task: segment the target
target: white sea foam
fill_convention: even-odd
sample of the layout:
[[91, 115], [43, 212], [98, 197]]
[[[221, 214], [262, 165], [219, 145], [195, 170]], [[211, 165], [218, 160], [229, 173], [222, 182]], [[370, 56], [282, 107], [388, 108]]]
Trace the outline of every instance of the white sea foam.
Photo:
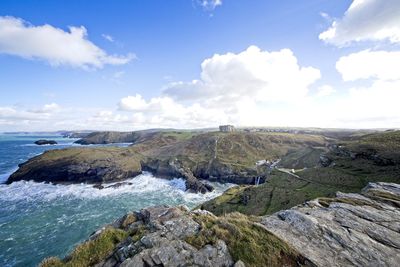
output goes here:
[[[10, 185], [0, 185], [0, 201], [51, 201], [60, 198], [78, 198], [91, 199], [118, 196], [124, 194], [140, 195], [149, 194], [154, 194], [179, 197], [188, 202], [201, 202], [210, 199], [219, 195], [232, 185], [227, 184], [223, 185], [214, 183], [216, 189], [212, 192], [204, 194], [198, 194], [185, 192], [185, 180], [176, 178], [177, 179], [168, 180], [157, 178], [148, 173], [144, 173], [134, 178], [126, 180], [123, 182], [132, 183], [120, 186], [116, 188], [110, 187], [99, 190], [88, 184], [57, 185], [45, 183], [39, 183], [31, 181], [23, 181], [15, 182]], [[115, 184], [114, 182], [109, 184], [104, 184], [105, 187]]]

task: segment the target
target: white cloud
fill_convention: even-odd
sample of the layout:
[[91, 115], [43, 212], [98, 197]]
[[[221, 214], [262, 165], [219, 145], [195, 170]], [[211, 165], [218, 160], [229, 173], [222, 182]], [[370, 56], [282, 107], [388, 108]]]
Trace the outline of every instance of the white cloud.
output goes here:
[[336, 19], [328, 29], [320, 34], [319, 38], [325, 42], [339, 46], [345, 46], [354, 42], [369, 41], [383, 41], [387, 40], [392, 43], [400, 43], [400, 1], [396, 0], [354, 0], [341, 19]]
[[147, 108], [149, 104], [143, 99], [141, 95], [137, 94], [134, 96], [129, 96], [122, 98], [119, 104], [119, 108], [122, 110], [129, 111], [139, 111]]
[[273, 52], [263, 51], [253, 45], [239, 54], [229, 53], [221, 55], [217, 54], [203, 61], [201, 68], [200, 79], [187, 82], [182, 81], [170, 83], [163, 91], [163, 95], [146, 100], [139, 94], [122, 98], [119, 104], [119, 110], [130, 112], [141, 119], [141, 123], [155, 127], [184, 127], [194, 128], [215, 126], [224, 123], [268, 125], [272, 121], [279, 122], [280, 116], [271, 112], [271, 108], [276, 106], [291, 105], [297, 106], [296, 102], [302, 102], [306, 100], [308, 92], [308, 86], [320, 78], [320, 71], [311, 67], [303, 67], [299, 65], [297, 59], [289, 49]]
[[110, 35], [106, 34], [102, 34], [102, 37], [106, 40], [110, 42], [114, 42], [115, 41], [113, 37]]
[[367, 79], [371, 78], [383, 80], [400, 80], [400, 51], [389, 52], [387, 51], [377, 51], [366, 50], [359, 52], [341, 57], [336, 64], [337, 71], [341, 74], [344, 81], [353, 81], [361, 79]]
[[179, 100], [207, 100], [208, 104], [213, 105], [217, 105], [239, 101], [245, 96], [252, 98], [259, 102], [272, 101], [296, 101], [306, 96], [308, 92], [308, 87], [320, 78], [320, 71], [312, 67], [303, 67], [299, 65], [297, 59], [289, 48], [274, 52], [263, 51], [255, 46], [251, 46], [246, 50], [238, 54], [230, 53], [221, 55], [217, 54], [203, 61], [201, 65], [201, 79], [188, 82], [177, 82], [169, 84], [164, 91], [165, 94]]
[[327, 21], [330, 22], [332, 21], [332, 19], [330, 15], [324, 12], [320, 12], [320, 16]]
[[52, 104], [45, 104], [42, 108], [30, 110], [30, 112], [37, 113], [52, 113], [57, 111], [60, 110], [60, 106], [59, 105], [55, 103], [50, 103]]
[[149, 127], [175, 127], [180, 128], [184, 125], [191, 128], [207, 127], [210, 125], [221, 122], [226, 122], [227, 118], [225, 113], [220, 109], [212, 109], [206, 108], [198, 104], [184, 105], [177, 102], [171, 98], [165, 96], [152, 98], [147, 101], [137, 94], [134, 96], [129, 96], [122, 98], [119, 104], [119, 109], [123, 111], [128, 111], [133, 112], [133, 121]]
[[[122, 98], [115, 109], [83, 109], [58, 107], [53, 103], [37, 109], [25, 110], [14, 107], [0, 107], [0, 129], [38, 130], [77, 129], [125, 130], [163, 127], [168, 128], [195, 128], [214, 127], [220, 124], [230, 123], [240, 126], [301, 126], [363, 128], [382, 127], [400, 127], [400, 110], [397, 103], [400, 98], [400, 76], [385, 69], [387, 65], [394, 67], [385, 61], [380, 64], [373, 64], [379, 62], [371, 50], [361, 58], [348, 56], [338, 61], [339, 68], [345, 80], [369, 79], [368, 85], [363, 87], [358, 86], [348, 89], [346, 81], [343, 88], [334, 88], [326, 84], [319, 87], [315, 93], [308, 88], [313, 87], [320, 76], [319, 69], [300, 65], [293, 52], [287, 49], [273, 52], [263, 51], [253, 46], [240, 53], [229, 53], [213, 56], [203, 61], [199, 78], [193, 81], [182, 81], [169, 84], [160, 96], [145, 98], [139, 94], [133, 94]], [[358, 69], [367, 64], [367, 69], [353, 73], [354, 69]], [[385, 59], [392, 58], [395, 62], [396, 56], [383, 54]], [[36, 112], [40, 110], [47, 110], [48, 112]]]
[[0, 53], [18, 56], [29, 59], [37, 59], [46, 61], [53, 66], [68, 65], [68, 66], [84, 68], [102, 68], [105, 64], [116, 65], [126, 64], [135, 57], [132, 53], [125, 56], [114, 55], [110, 55], [87, 39], [87, 32], [85, 27], [69, 27], [69, 31], [65, 31], [47, 24], [39, 26], [34, 26], [26, 22], [19, 18], [9, 17], [0, 17]]
[[367, 87], [359, 87], [351, 88], [346, 96], [335, 102], [332, 106], [335, 110], [331, 117], [345, 127], [360, 127], [364, 128], [371, 127], [384, 128], [399, 127], [400, 123], [400, 110], [398, 107], [398, 99], [400, 99], [400, 80], [396, 81], [384, 81], [378, 80], [373, 82], [371, 86]]
[[336, 92], [336, 91], [332, 86], [328, 85], [323, 85], [318, 88], [317, 96], [320, 97], [325, 97], [330, 95]]
[[222, 5], [222, 0], [196, 0], [199, 6], [200, 5], [205, 10], [211, 11], [215, 9], [217, 7]]
[[22, 121], [43, 121], [49, 119], [50, 115], [49, 113], [39, 113], [14, 107], [9, 107], [5, 106], [7, 107], [0, 107], [0, 120], [9, 122], [10, 123], [18, 123]]

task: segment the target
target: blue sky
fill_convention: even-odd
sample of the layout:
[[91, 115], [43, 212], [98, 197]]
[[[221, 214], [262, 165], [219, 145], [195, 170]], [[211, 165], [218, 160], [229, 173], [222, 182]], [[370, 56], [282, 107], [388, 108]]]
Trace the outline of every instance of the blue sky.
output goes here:
[[[344, 127], [348, 128], [399, 127], [400, 113], [390, 109], [392, 99], [399, 94], [395, 89], [400, 79], [396, 74], [384, 78], [385, 66], [395, 64], [398, 54], [400, 23], [396, 18], [400, 9], [398, 1], [390, 0], [385, 5], [373, 0], [336, 1], [318, 0], [247, 1], [243, 0], [105, 1], [12, 1], [2, 0], [0, 6], [0, 131], [19, 130], [91, 129], [128, 130], [157, 127], [195, 128], [216, 126], [220, 123], [232, 123], [236, 125]], [[384, 14], [389, 18], [367, 26], [363, 20], [374, 20], [374, 14]], [[364, 69], [359, 73], [352, 73], [354, 62], [361, 62], [361, 67], [378, 65], [373, 69]], [[366, 110], [375, 99], [383, 110], [375, 114]], [[343, 68], [338, 71], [337, 62], [343, 57]], [[358, 56], [359, 61], [345, 60], [351, 55]], [[380, 100], [374, 96], [384, 94]], [[71, 26], [77, 30], [72, 34]]]

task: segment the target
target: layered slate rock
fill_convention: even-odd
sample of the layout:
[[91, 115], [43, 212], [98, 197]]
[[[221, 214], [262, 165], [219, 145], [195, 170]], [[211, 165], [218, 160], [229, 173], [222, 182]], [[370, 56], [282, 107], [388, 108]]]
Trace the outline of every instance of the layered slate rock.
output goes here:
[[268, 230], [298, 250], [304, 257], [317, 266], [398, 266], [400, 259], [400, 185], [388, 183], [371, 183], [362, 190], [361, 194], [351, 194], [337, 193], [336, 198], [320, 198], [295, 207], [291, 209], [278, 212], [270, 216], [263, 217], [261, 224]]
[[[234, 263], [226, 245], [224, 241], [219, 240], [213, 245], [207, 245], [200, 249], [194, 247], [185, 241], [185, 238], [192, 236], [198, 233], [200, 229], [200, 225], [193, 219], [188, 209], [184, 206], [173, 207], [163, 206], [145, 208], [138, 212], [131, 213], [126, 215], [112, 224], [113, 227], [120, 228], [135, 234], [117, 247], [109, 257], [95, 266], [119, 266], [123, 267], [158, 266], [232, 266]], [[93, 238], [102, 232], [96, 232]]]

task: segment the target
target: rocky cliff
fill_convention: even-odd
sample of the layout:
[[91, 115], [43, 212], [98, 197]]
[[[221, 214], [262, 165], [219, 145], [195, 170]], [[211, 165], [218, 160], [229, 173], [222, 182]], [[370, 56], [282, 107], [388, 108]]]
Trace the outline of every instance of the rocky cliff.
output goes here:
[[217, 266], [397, 266], [400, 260], [400, 185], [387, 183], [371, 183], [362, 190], [361, 194], [352, 194], [337, 193], [336, 198], [319, 198], [287, 210], [280, 211], [270, 216], [258, 217], [248, 217], [236, 212], [219, 217], [203, 210], [188, 211], [184, 206], [174, 207], [163, 206], [147, 208], [137, 212], [131, 212], [96, 232], [86, 242], [79, 246], [65, 259], [50, 258], [43, 261], [42, 266]]
[[400, 262], [400, 185], [389, 183], [371, 183], [362, 190], [361, 194], [349, 194], [337, 193], [336, 198], [320, 198], [288, 210], [281, 211], [262, 219], [261, 224], [269, 231], [294, 247], [306, 258], [317, 266], [397, 266]]
[[[7, 183], [20, 180], [30, 180], [60, 183], [97, 183], [119, 181], [139, 174], [143, 171], [149, 171], [158, 176], [168, 178], [180, 177], [185, 179], [187, 189], [196, 192], [206, 192], [213, 189], [201, 180], [225, 182], [231, 182], [239, 184], [254, 184], [256, 180], [264, 182], [270, 170], [267, 166], [257, 166], [257, 162], [261, 160], [272, 160], [284, 156], [290, 150], [297, 150], [305, 147], [324, 146], [325, 140], [322, 136], [267, 133], [228, 133], [154, 132], [143, 132], [137, 140], [129, 147], [94, 147], [74, 148], [50, 151], [29, 160], [25, 163], [8, 179]], [[104, 133], [95, 133], [97, 137]], [[134, 132], [135, 137], [140, 132]], [[107, 135], [113, 134], [107, 131]], [[116, 135], [122, 137], [121, 133]]]

